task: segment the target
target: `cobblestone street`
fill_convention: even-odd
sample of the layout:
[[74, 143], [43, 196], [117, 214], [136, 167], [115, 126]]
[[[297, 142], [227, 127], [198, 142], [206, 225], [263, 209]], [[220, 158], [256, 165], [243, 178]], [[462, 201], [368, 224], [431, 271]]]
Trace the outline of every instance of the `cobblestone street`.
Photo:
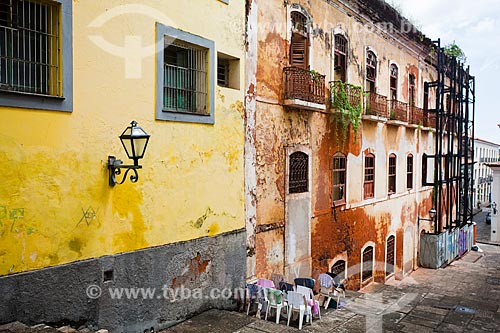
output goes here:
[[[392, 280], [387, 284], [373, 284], [360, 292], [347, 291], [346, 306], [339, 310], [321, 308], [321, 319], [314, 319], [312, 325], [305, 324], [302, 331], [308, 332], [500, 332], [500, 246], [479, 244], [482, 252], [471, 252], [444, 268], [436, 270], [420, 268], [401, 281]], [[242, 313], [214, 310], [210, 310], [163, 332], [238, 332], [242, 333], [259, 332], [298, 332], [298, 320], [291, 321], [290, 327], [286, 327], [286, 321], [283, 315], [279, 325], [274, 323], [274, 317], [265, 321]]]

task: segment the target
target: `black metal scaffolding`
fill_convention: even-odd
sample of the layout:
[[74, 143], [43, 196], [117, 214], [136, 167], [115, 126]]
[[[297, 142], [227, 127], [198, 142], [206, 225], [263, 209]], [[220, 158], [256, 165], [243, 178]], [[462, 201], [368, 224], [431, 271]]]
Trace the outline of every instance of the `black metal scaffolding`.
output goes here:
[[433, 181], [424, 180], [424, 185], [430, 185], [434, 187], [433, 196], [433, 204], [437, 212], [434, 231], [438, 233], [446, 229], [463, 226], [468, 223], [472, 223], [472, 214], [474, 147], [475, 80], [474, 76], [470, 76], [470, 67], [463, 64], [454, 57], [447, 55], [439, 40], [433, 42], [435, 51], [431, 58], [437, 71], [437, 79], [427, 84], [429, 88], [434, 88], [435, 94], [435, 106], [427, 110], [427, 117], [435, 116], [435, 155], [425, 155], [423, 165], [428, 166], [427, 159], [434, 161], [434, 174]]

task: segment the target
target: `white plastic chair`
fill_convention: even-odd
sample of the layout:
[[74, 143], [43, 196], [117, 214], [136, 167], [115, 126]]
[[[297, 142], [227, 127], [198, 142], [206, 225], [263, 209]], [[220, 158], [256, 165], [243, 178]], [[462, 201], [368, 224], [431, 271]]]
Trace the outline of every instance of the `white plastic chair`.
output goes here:
[[320, 310], [319, 301], [314, 299], [314, 295], [312, 289], [311, 289], [307, 287], [298, 285], [297, 287], [296, 285], [296, 291], [299, 293], [303, 294], [306, 298], [307, 303], [310, 304], [314, 304], [318, 310], [318, 314], [320, 320], [321, 318], [321, 314]]
[[289, 291], [287, 296], [288, 308], [288, 317], [287, 326], [289, 326], [292, 313], [297, 311], [299, 314], [299, 330], [302, 329], [303, 320], [303, 316], [306, 315], [306, 322], [312, 322], [312, 315], [311, 306], [308, 305], [305, 295], [298, 292]]
[[276, 310], [276, 324], [279, 324], [280, 317], [282, 309], [287, 309], [287, 303], [284, 299], [284, 296], [282, 291], [271, 288], [266, 288], [267, 298], [267, 306], [265, 318], [266, 321], [271, 308], [277, 309]]

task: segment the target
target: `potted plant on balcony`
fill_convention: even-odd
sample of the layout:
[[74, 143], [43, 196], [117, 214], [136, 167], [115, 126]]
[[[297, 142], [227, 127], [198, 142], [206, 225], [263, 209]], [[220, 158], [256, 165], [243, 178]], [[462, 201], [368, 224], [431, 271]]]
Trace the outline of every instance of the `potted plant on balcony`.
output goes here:
[[320, 74], [316, 71], [313, 69], [314, 70], [310, 70], [310, 73], [312, 80], [316, 82], [316, 83], [320, 83]]
[[390, 110], [390, 114], [389, 117], [390, 115], [390, 120], [396, 120], [396, 117], [395, 110], [393, 109]]

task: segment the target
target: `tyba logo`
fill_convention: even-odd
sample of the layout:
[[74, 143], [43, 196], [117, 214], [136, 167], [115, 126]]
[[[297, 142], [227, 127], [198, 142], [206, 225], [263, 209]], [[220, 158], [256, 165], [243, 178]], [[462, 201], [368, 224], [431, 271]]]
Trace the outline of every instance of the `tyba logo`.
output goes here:
[[[131, 34], [129, 35], [124, 35], [124, 42], [123, 46], [116, 45], [109, 42], [101, 35], [89, 35], [88, 38], [97, 46], [108, 53], [124, 59], [125, 63], [125, 78], [136, 79], [142, 77], [142, 60], [145, 58], [163, 50], [166, 44], [170, 43], [174, 40], [164, 38], [157, 40], [152, 45], [142, 46], [142, 36]], [[100, 28], [111, 20], [124, 15], [142, 15], [152, 18], [157, 22], [171, 26], [175, 26], [170, 18], [160, 11], [156, 9], [140, 4], [128, 4], [115, 7], [102, 14], [89, 23], [88, 28]], [[123, 31], [129, 30], [124, 27]]]

